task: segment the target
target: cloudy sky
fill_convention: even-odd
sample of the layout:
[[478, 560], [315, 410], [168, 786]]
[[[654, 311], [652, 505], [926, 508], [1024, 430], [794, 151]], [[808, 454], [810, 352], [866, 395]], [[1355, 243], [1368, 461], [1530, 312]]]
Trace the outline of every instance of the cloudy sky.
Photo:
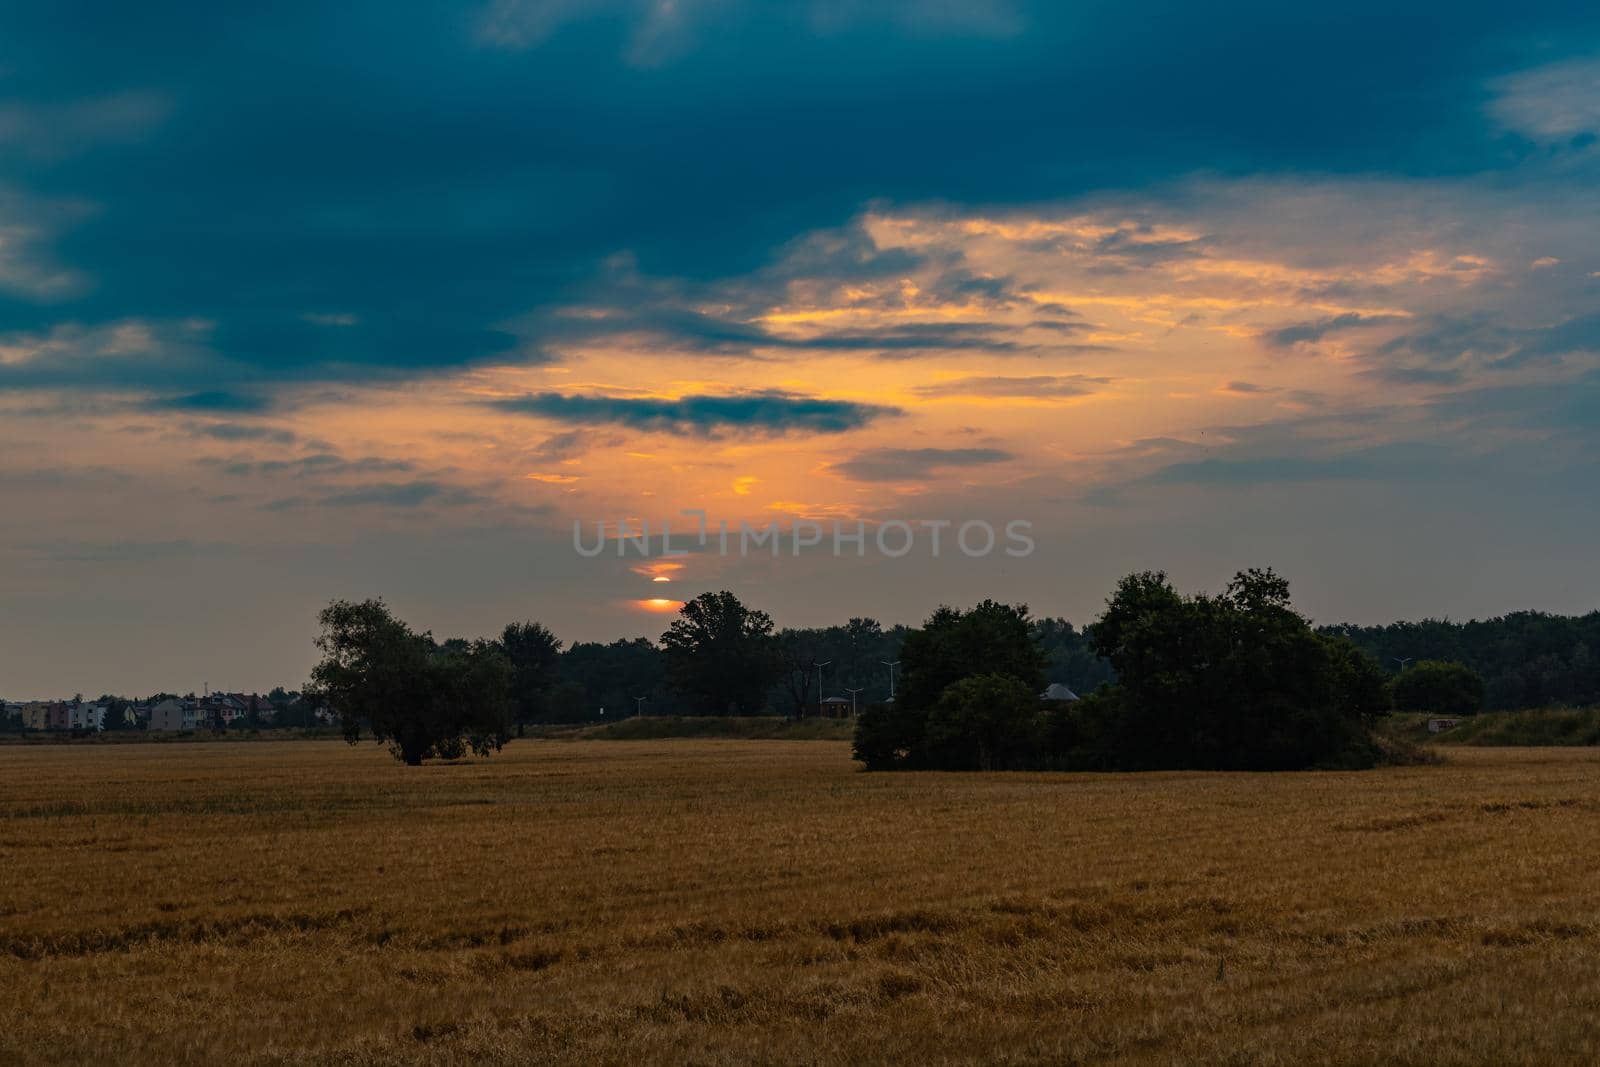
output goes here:
[[[1287, 4], [1024, 3], [1020, 0], [496, 0], [474, 4], [278, 3], [239, 14], [187, 3], [11, 5], [0, 24], [0, 696], [299, 684], [311, 663], [315, 610], [330, 597], [384, 595], [417, 627], [473, 636], [531, 616], [571, 640], [660, 633], [675, 599], [728, 587], [786, 624], [919, 619], [938, 604], [996, 596], [1089, 622], [1120, 573], [1163, 567], [1188, 588], [1216, 588], [1243, 565], [1275, 565], [1319, 622], [1594, 609], [1600, 599], [1600, 8], [1581, 3]], [[902, 522], [1031, 522], [1032, 555], [933, 553], [927, 536], [897, 559], [819, 549], [722, 556], [713, 545], [673, 559], [580, 555], [572, 532], [681, 519], [683, 508], [752, 527]]]

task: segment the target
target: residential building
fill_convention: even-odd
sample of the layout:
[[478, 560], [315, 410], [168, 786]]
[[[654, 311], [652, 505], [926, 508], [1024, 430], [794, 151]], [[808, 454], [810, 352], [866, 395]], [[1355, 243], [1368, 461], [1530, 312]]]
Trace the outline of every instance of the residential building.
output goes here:
[[106, 709], [104, 705], [78, 704], [68, 705], [68, 729], [75, 731], [90, 730], [99, 731], [104, 728]]
[[190, 732], [197, 728], [197, 711], [192, 703], [169, 698], [153, 706], [150, 710], [150, 730], [160, 732]]

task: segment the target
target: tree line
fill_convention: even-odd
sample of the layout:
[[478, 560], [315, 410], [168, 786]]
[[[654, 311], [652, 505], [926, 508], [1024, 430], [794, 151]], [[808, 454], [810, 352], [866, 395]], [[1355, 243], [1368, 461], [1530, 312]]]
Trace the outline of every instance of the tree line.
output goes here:
[[[644, 638], [565, 646], [552, 630], [535, 620], [509, 624], [497, 638], [436, 640], [431, 633], [413, 631], [380, 600], [332, 602], [319, 614], [321, 654], [304, 694], [338, 713], [348, 739], [371, 735], [389, 743], [397, 757], [408, 763], [494, 751], [530, 724], [588, 722], [644, 714], [748, 715], [779, 712], [798, 718], [821, 712], [823, 696], [848, 693], [858, 709], [892, 701], [903, 647], [921, 631], [858, 617], [833, 627], [776, 629], [770, 616], [724, 591], [705, 593], [686, 603], [657, 643]], [[1094, 656], [1087, 634], [1062, 619], [1027, 620], [1025, 640], [1042, 668], [1065, 673], [1082, 687], [1109, 679], [1112, 668]], [[922, 685], [914, 671], [907, 683]]]
[[[1207, 767], [1243, 769], [1368, 765], [1382, 756], [1369, 722], [1395, 704], [1452, 714], [1475, 712], [1484, 701], [1484, 681], [1466, 665], [1425, 660], [1393, 674], [1345, 629], [1317, 629], [1291, 607], [1288, 583], [1268, 569], [1241, 572], [1220, 595], [1180, 594], [1160, 571], [1130, 575], [1119, 583], [1099, 620], [1081, 631], [1062, 619], [1033, 619], [1025, 606], [985, 601], [969, 610], [941, 606], [920, 628], [889, 627], [863, 617], [832, 628], [776, 630], [771, 617], [726, 591], [704, 593], [685, 604], [660, 639], [564, 645], [548, 627], [533, 621], [509, 624], [496, 639], [442, 641], [412, 630], [379, 601], [331, 603], [321, 614], [320, 661], [305, 692], [338, 712], [352, 741], [367, 732], [387, 742], [405, 762], [493, 751], [528, 724], [644, 713], [747, 715], [781, 710], [798, 717], [819, 711], [823, 689], [849, 693], [860, 715], [854, 752], [870, 768], [1105, 768]], [[1051, 700], [1047, 683], [1065, 680], [1087, 694], [1083, 699]]]
[[1492, 710], [1515, 710], [1559, 705], [1586, 706], [1600, 703], [1600, 610], [1576, 617], [1525, 611], [1488, 619], [1458, 623], [1436, 619], [1369, 626], [1343, 625], [1324, 627], [1320, 632], [1346, 637], [1375, 658], [1389, 672], [1399, 674], [1424, 661], [1451, 662], [1467, 666], [1483, 680], [1483, 705]]

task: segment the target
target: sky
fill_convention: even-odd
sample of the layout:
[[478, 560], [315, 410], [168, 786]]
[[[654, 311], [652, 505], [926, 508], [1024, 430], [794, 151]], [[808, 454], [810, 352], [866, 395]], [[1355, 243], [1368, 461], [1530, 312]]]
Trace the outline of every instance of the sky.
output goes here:
[[[0, 697], [265, 688], [305, 681], [320, 605], [381, 595], [411, 624], [441, 636], [491, 636], [512, 620], [540, 619], [568, 641], [660, 634], [681, 599], [725, 587], [788, 626], [865, 616], [914, 624], [937, 606], [996, 597], [1086, 624], [1123, 573], [1164, 568], [1183, 589], [1219, 589], [1238, 568], [1270, 565], [1290, 578], [1298, 606], [1321, 623], [1596, 609], [1600, 596], [1600, 7], [1577, 3], [1031, 3], [1020, 0], [492, 0], [474, 3], [12, 4], [0, 16]], [[737, 531], [775, 524], [785, 541], [743, 546]], [[649, 556], [618, 535], [650, 523]]]

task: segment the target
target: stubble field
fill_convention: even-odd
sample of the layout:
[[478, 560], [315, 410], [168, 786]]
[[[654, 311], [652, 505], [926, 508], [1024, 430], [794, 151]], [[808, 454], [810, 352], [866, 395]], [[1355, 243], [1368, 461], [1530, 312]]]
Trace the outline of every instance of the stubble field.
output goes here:
[[1350, 774], [870, 775], [857, 772], [842, 742], [696, 741], [520, 741], [492, 760], [404, 769], [378, 748], [316, 742], [0, 748], [0, 1062], [453, 1063], [824, 1062], [1588, 1064], [1600, 1057], [1600, 750], [1452, 749], [1445, 764]]

